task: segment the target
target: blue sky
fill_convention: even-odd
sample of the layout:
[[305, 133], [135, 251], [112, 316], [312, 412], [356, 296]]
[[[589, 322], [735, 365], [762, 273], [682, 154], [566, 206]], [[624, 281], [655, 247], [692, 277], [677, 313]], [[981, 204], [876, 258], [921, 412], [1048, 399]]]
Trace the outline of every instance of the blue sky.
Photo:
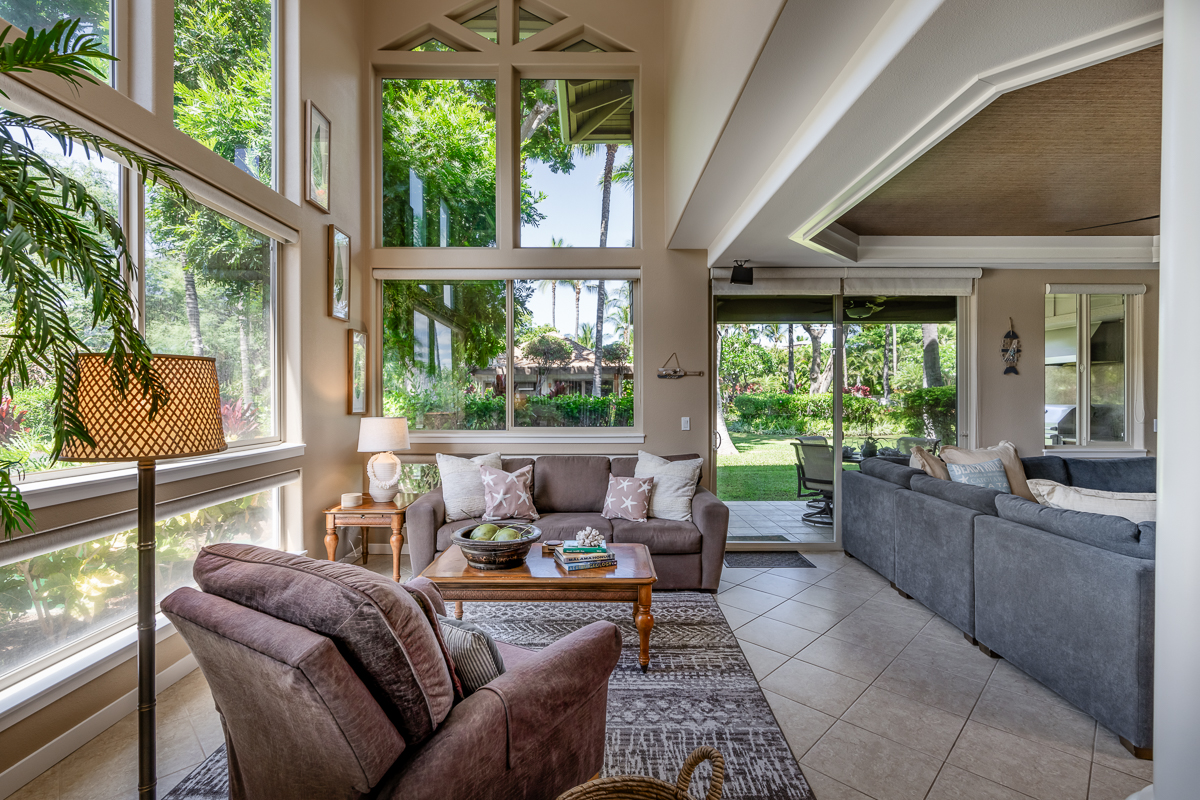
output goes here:
[[[605, 156], [603, 147], [596, 155], [589, 157], [576, 156], [572, 173], [553, 173], [543, 163], [531, 161], [528, 165], [532, 190], [543, 192], [547, 196], [537, 207], [546, 217], [537, 227], [521, 226], [521, 247], [551, 247], [551, 238], [563, 239], [566, 245], [578, 247], [598, 247], [602, 193], [599, 181], [603, 173]], [[613, 186], [607, 247], [632, 247], [633, 235], [633, 191], [629, 188]], [[618, 151], [616, 160], [618, 164], [627, 158], [631, 148], [622, 146]]]

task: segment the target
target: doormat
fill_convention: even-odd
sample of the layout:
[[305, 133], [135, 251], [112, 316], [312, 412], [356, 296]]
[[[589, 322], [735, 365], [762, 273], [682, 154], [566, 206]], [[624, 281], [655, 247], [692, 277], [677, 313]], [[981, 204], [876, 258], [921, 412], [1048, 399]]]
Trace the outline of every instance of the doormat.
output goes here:
[[727, 541], [755, 541], [784, 542], [790, 541], [786, 536], [774, 534], [749, 534], [745, 535], [727, 535]]
[[738, 552], [726, 552], [724, 559], [725, 566], [732, 568], [815, 568], [816, 566], [801, 554], [793, 551], [740, 551]]

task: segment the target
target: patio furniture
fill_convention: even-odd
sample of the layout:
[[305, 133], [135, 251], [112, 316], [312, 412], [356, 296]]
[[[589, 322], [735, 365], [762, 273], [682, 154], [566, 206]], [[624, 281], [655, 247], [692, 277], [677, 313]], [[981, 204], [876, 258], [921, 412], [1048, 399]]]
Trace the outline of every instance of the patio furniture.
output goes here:
[[799, 436], [791, 443], [796, 452], [797, 484], [797, 500], [809, 500], [808, 506], [816, 508], [819, 504], [820, 493], [814, 490], [806, 492], [803, 486], [803, 474], [801, 466], [801, 445], [805, 442], [821, 444], [827, 444], [827, 439], [823, 436]]
[[940, 438], [936, 439], [917, 437], [900, 437], [897, 441], [897, 447], [901, 454], [905, 456], [910, 456], [912, 452], [912, 448], [917, 446], [921, 447], [931, 453], [936, 455], [940, 446]]
[[833, 526], [833, 487], [835, 464], [833, 449], [831, 445], [808, 442], [801, 442], [799, 446], [799, 465], [801, 490], [819, 493], [819, 499], [809, 505], [815, 504], [817, 508], [804, 514], [801, 518], [814, 525]]
[[444, 602], [431, 582], [418, 578], [404, 586], [354, 565], [312, 559], [229, 542], [204, 548], [195, 568], [203, 592], [182, 587], [163, 599], [161, 607], [192, 650], [211, 689], [224, 729], [229, 769], [228, 796], [233, 800], [433, 798], [526, 798], [548, 800], [594, 776], [603, 764], [608, 681], [621, 653], [621, 632], [608, 621], [593, 622], [537, 652], [497, 642], [507, 671], [463, 699], [458, 699], [431, 621], [433, 612], [446, 613]]

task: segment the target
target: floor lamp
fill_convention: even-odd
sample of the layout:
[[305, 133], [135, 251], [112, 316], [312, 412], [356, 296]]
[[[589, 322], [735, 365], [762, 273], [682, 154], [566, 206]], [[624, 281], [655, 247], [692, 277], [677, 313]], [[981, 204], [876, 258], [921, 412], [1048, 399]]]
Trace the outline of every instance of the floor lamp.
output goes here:
[[138, 629], [137, 667], [138, 673], [139, 799], [156, 799], [155, 660], [155, 521], [155, 465], [157, 460], [209, 454], [225, 450], [218, 382], [214, 358], [189, 356], [153, 355], [153, 367], [168, 396], [151, 419], [150, 402], [135, 384], [122, 396], [109, 363], [103, 354], [79, 354], [78, 360], [80, 418], [95, 444], [70, 439], [60, 455], [62, 461], [89, 462], [137, 461], [138, 482], [138, 581], [137, 585]]

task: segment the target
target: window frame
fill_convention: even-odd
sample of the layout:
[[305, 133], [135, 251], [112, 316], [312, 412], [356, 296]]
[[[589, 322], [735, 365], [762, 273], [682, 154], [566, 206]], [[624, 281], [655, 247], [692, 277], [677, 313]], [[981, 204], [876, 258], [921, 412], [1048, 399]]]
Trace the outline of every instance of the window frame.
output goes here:
[[[1142, 318], [1143, 294], [1129, 291], [1124, 285], [1077, 287], [1088, 291], [1051, 291], [1051, 289], [1068, 289], [1076, 287], [1047, 285], [1046, 295], [1071, 295], [1075, 296], [1076, 366], [1077, 373], [1076, 396], [1076, 442], [1072, 444], [1043, 444], [1043, 453], [1065, 455], [1099, 454], [1104, 451], [1129, 451], [1128, 455], [1136, 455], [1141, 447], [1142, 432], [1140, 415], [1144, 416], [1142, 376], [1143, 367], [1142, 338]], [[1090, 436], [1091, 430], [1091, 299], [1092, 295], [1121, 295], [1124, 303], [1124, 409], [1124, 439], [1120, 441], [1093, 441]], [[1043, 346], [1042, 370], [1045, 370], [1045, 354]]]
[[[635, 367], [633, 384], [634, 426], [625, 427], [597, 428], [581, 427], [559, 427], [553, 428], [519, 427], [515, 425], [516, 382], [511, 373], [506, 381], [505, 414], [505, 429], [488, 431], [474, 430], [436, 430], [410, 429], [410, 441], [428, 443], [475, 443], [492, 442], [509, 444], [526, 443], [641, 443], [645, 441], [643, 414], [643, 381], [638, 377], [647, 373], [636, 366], [642, 363], [642, 337], [636, 334], [641, 327], [641, 271], [615, 270], [538, 270], [536, 275], [528, 271], [471, 270], [472, 275], [464, 277], [458, 269], [451, 275], [438, 275], [433, 271], [423, 271], [418, 274], [375, 276], [382, 281], [443, 282], [454, 280], [504, 280], [506, 284], [506, 363], [512, 364], [515, 345], [515, 282], [519, 280], [571, 279], [582, 280], [628, 281], [633, 284], [631, 295], [631, 316], [634, 332], [633, 363]], [[383, 290], [377, 292], [376, 305], [377, 317], [383, 325]], [[383, 348], [378, 365], [381, 405], [383, 390]]]

